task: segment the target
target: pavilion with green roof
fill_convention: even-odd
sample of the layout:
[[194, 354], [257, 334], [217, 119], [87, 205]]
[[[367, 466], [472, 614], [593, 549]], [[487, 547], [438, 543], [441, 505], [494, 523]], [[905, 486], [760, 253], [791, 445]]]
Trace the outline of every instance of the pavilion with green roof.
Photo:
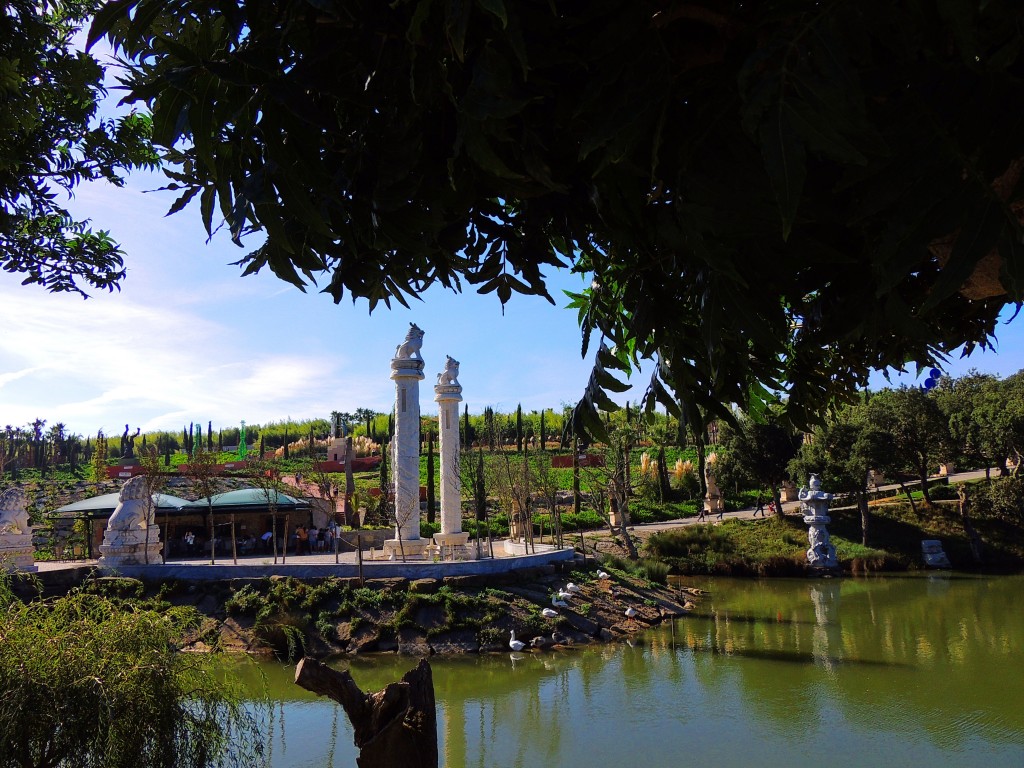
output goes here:
[[[161, 538], [167, 548], [168, 558], [207, 555], [211, 512], [213, 517], [216, 543], [219, 555], [231, 554], [230, 539], [233, 525], [235, 538], [249, 549], [253, 540], [258, 541], [264, 532], [272, 530], [273, 520], [267, 494], [257, 488], [245, 488], [213, 495], [208, 501], [205, 497], [193, 501], [167, 494], [154, 494], [155, 515]], [[109, 493], [71, 503], [56, 509], [53, 516], [67, 520], [84, 520], [90, 532], [84, 556], [91, 558], [98, 552], [109, 518], [119, 504], [119, 493]], [[308, 526], [312, 523], [310, 502], [276, 491], [275, 510], [279, 543], [284, 544], [285, 531], [300, 524]], [[190, 552], [185, 543], [185, 535], [189, 530], [194, 534], [195, 544]]]

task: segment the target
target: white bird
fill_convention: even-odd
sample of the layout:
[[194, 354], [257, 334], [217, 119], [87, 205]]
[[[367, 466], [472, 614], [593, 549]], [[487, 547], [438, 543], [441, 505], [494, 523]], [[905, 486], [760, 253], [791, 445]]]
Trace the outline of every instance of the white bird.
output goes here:
[[565, 590], [570, 593], [577, 593], [581, 591], [580, 587], [575, 584], [570, 582], [566, 585]]
[[608, 579], [610, 578], [610, 574], [600, 569], [597, 573], [598, 578], [603, 579]]
[[549, 618], [555, 618], [559, 615], [558, 612], [551, 608], [544, 608], [541, 612], [542, 616]]
[[637, 611], [631, 606], [626, 609], [625, 614], [626, 618], [632, 618], [637, 615]]
[[515, 632], [514, 630], [511, 630], [511, 638], [509, 642], [509, 646], [512, 650], [516, 652], [521, 651], [525, 648], [526, 644], [523, 642], [516, 639]]
[[[568, 604], [561, 598], [561, 593], [553, 596], [552, 599], [552, 606], [558, 607], [567, 608]], [[548, 608], [544, 610], [549, 610]]]
[[530, 643], [531, 647], [536, 648], [543, 648], [548, 646], [552, 644], [551, 640], [541, 635], [540, 635], [533, 638]]
[[572, 597], [572, 593], [564, 590], [558, 590], [557, 595], [558, 599], [563, 600], [568, 599]]

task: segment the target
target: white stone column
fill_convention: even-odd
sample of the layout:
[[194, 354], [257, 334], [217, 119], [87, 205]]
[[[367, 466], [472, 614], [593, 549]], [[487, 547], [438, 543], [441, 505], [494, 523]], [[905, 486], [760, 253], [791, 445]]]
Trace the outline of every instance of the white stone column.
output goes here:
[[458, 362], [448, 357], [445, 371], [438, 375], [438, 382], [434, 389], [436, 401], [439, 407], [439, 420], [441, 507], [441, 533], [433, 535], [435, 543], [442, 547], [464, 547], [468, 540], [468, 533], [462, 533], [459, 416], [462, 387], [457, 381]]
[[393, 543], [384, 549], [407, 555], [419, 555], [427, 544], [420, 539], [419, 471], [420, 419], [419, 396], [419, 383], [423, 378], [424, 361], [419, 353], [423, 332], [413, 324], [405, 342], [399, 346], [391, 363], [391, 377], [395, 382], [396, 393], [395, 406], [395, 424], [392, 448], [392, 475], [395, 494], [394, 505], [396, 528]]

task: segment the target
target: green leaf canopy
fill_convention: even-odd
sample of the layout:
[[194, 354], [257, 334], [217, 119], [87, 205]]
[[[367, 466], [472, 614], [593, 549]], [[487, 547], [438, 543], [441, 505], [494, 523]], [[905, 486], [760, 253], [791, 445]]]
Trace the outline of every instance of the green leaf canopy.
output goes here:
[[[544, 273], [560, 263], [593, 276], [593, 286], [573, 297], [587, 342], [596, 331], [627, 373], [642, 358], [659, 361], [651, 399], [712, 413], [731, 401], [756, 412], [781, 394], [792, 422], [805, 423], [865, 382], [871, 369], [933, 362], [960, 345], [987, 345], [1000, 309], [1024, 292], [1020, 172], [1024, 164], [1024, 64], [1020, 55], [1024, 10], [1015, 0], [835, 1], [595, 0], [507, 3], [497, 0], [284, 0], [272, 3], [183, 0], [118, 0], [98, 13], [90, 37], [109, 36], [129, 64], [126, 99], [152, 108], [155, 139], [167, 149], [168, 174], [186, 200], [198, 195], [208, 231], [225, 222], [239, 243], [258, 230], [263, 242], [240, 260], [248, 274], [266, 267], [299, 287], [321, 279], [332, 297], [403, 303], [437, 282], [459, 291], [465, 282], [506, 302], [515, 293], [547, 295]], [[604, 402], [608, 361], [602, 358], [585, 400], [591, 412]]]

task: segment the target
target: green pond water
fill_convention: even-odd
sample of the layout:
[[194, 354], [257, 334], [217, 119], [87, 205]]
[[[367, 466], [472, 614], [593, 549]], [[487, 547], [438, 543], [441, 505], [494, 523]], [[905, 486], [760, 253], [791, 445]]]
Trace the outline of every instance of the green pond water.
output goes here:
[[[939, 574], [865, 579], [783, 580], [686, 579], [686, 584], [710, 590], [693, 615], [621, 643], [559, 653], [513, 654], [431, 659], [437, 700], [441, 766], [558, 766], [562, 767], [735, 766], [1024, 766], [1024, 577], [975, 578]], [[236, 670], [255, 691], [265, 685], [274, 706], [266, 730], [272, 767], [355, 765], [351, 727], [341, 707], [293, 685], [294, 667], [244, 664]], [[415, 659], [387, 656], [344, 661], [363, 691], [378, 690], [414, 666]]]

